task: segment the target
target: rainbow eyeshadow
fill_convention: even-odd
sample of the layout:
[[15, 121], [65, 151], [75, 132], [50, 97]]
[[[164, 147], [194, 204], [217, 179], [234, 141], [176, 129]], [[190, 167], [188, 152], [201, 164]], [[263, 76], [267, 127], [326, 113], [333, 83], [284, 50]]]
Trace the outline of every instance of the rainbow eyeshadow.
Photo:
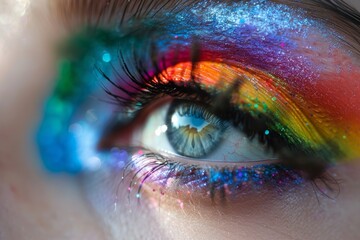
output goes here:
[[[58, 73], [53, 91], [45, 104], [41, 123], [37, 135], [40, 154], [48, 171], [78, 173], [83, 171], [107, 168], [138, 173], [142, 183], [146, 181], [155, 182], [165, 186], [172, 182], [186, 186], [221, 190], [225, 187], [230, 192], [250, 186], [258, 187], [268, 183], [277, 185], [288, 182], [301, 183], [302, 179], [298, 172], [280, 164], [260, 164], [247, 165], [240, 158], [236, 167], [219, 167], [182, 163], [162, 157], [160, 153], [150, 153], [140, 147], [147, 154], [125, 150], [134, 146], [119, 146], [105, 138], [110, 135], [121, 138], [124, 129], [128, 128], [139, 113], [154, 100], [164, 96], [188, 98], [206, 94], [209, 105], [216, 97], [228, 94], [229, 103], [237, 111], [249, 113], [253, 118], [266, 118], [269, 125], [263, 132], [264, 138], [271, 139], [278, 134], [290, 147], [290, 152], [302, 152], [308, 157], [325, 159], [328, 165], [340, 160], [352, 159], [360, 156], [359, 140], [360, 128], [359, 93], [348, 94], [349, 89], [356, 89], [358, 83], [352, 80], [360, 77], [360, 69], [355, 65], [350, 65], [354, 57], [338, 42], [338, 33], [328, 28], [324, 22], [313, 20], [306, 11], [263, 0], [252, 0], [245, 3], [221, 4], [205, 1], [191, 6], [176, 14], [170, 12], [158, 14], [156, 18], [130, 21], [127, 25], [114, 29], [88, 27], [73, 36], [61, 45]], [[335, 75], [330, 71], [336, 66], [341, 69]], [[106, 148], [102, 148], [99, 142], [110, 142]]]
[[[346, 127], [341, 128], [338, 123], [331, 119], [331, 113], [327, 113], [326, 108], [326, 102], [323, 107], [321, 103], [316, 104], [313, 102], [307, 101], [306, 96], [296, 95], [297, 89], [272, 75], [249, 67], [239, 66], [232, 66], [228, 64], [204, 61], [197, 63], [195, 71], [191, 62], [181, 63], [166, 69], [158, 76], [156, 76], [154, 81], [166, 82], [171, 78], [173, 81], [190, 82], [194, 76], [205, 91], [224, 91], [231, 86], [234, 81], [240, 81], [239, 87], [233, 91], [232, 104], [244, 111], [252, 113], [254, 115], [264, 115], [271, 119], [276, 119], [276, 124], [269, 130], [279, 132], [292, 144], [304, 146], [307, 151], [314, 154], [319, 151], [329, 157], [333, 157], [340, 153], [341, 156], [354, 157], [359, 151], [353, 144], [357, 142], [357, 135], [348, 132]], [[326, 128], [320, 127], [326, 121]], [[351, 149], [355, 149], [354, 153]]]

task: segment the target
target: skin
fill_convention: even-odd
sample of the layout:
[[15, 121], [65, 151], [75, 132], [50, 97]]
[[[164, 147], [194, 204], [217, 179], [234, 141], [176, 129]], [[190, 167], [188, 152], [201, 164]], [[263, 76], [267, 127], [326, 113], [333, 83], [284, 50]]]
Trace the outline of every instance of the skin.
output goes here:
[[[114, 184], [118, 179], [114, 175], [111, 181], [103, 181], [103, 176], [87, 174], [83, 176], [53, 175], [44, 171], [36, 151], [32, 136], [39, 119], [42, 104], [51, 87], [56, 65], [56, 58], [51, 54], [55, 42], [65, 35], [59, 22], [45, 21], [49, 16], [46, 0], [29, 0], [28, 7], [24, 15], [10, 10], [22, 1], [0, 1], [0, 5], [8, 6], [7, 10], [0, 10], [0, 16], [7, 16], [8, 23], [0, 21], [0, 32], [4, 37], [0, 37], [0, 117], [0, 239], [192, 239], [355, 239], [359, 239], [360, 213], [360, 161], [354, 161], [338, 166], [332, 170], [340, 180], [340, 194], [334, 199], [315, 194], [311, 184], [282, 193], [267, 191], [243, 196], [224, 205], [211, 203], [209, 199], [183, 197], [181, 205], [175, 194], [167, 194], [151, 193], [151, 185], [139, 205], [136, 201], [127, 201], [127, 192], [124, 186]], [[115, 208], [113, 199], [101, 196], [110, 196], [119, 187], [118, 202]], [[8, 27], [11, 22], [11, 32]]]

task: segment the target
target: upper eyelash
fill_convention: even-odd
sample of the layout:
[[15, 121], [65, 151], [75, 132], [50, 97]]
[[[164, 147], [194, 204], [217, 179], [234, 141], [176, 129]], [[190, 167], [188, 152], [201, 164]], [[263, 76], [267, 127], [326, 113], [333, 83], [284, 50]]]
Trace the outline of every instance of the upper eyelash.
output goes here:
[[[132, 88], [133, 92], [128, 90], [124, 87], [117, 84], [100, 69], [98, 69], [106, 81], [110, 82], [111, 85], [127, 95], [127, 97], [121, 96], [113, 92], [109, 89], [103, 86], [104, 91], [111, 97], [115, 99], [115, 104], [120, 104], [121, 107], [126, 107], [121, 111], [132, 111], [134, 116], [146, 106], [150, 102], [157, 98], [167, 95], [179, 99], [185, 99], [193, 101], [197, 101], [207, 105], [207, 107], [212, 107], [212, 103], [214, 99], [218, 99], [223, 96], [216, 93], [210, 93], [202, 89], [196, 79], [187, 84], [176, 83], [170, 79], [166, 84], [160, 81], [153, 82], [153, 77], [161, 75], [163, 67], [161, 67], [155, 62], [152, 63], [157, 72], [153, 76], [149, 76], [140, 59], [141, 58], [134, 57], [133, 61], [136, 71], [136, 73], [130, 71], [127, 63], [120, 52], [120, 61], [121, 67], [130, 81], [121, 81]], [[243, 114], [239, 115], [239, 112], [225, 99], [224, 104], [220, 104], [221, 112], [217, 111], [217, 109], [213, 109], [216, 115], [224, 120], [232, 122], [234, 126], [244, 122], [242, 119], [248, 119], [252, 126], [256, 126], [256, 120], [249, 114], [245, 115]], [[260, 132], [266, 131], [263, 128], [263, 131], [249, 131], [245, 133], [251, 138], [255, 137]], [[192, 57], [193, 61], [197, 61], [197, 57]], [[231, 92], [225, 91], [225, 93], [231, 96]], [[118, 79], [123, 79], [123, 76], [118, 75]], [[193, 54], [198, 54], [195, 50]], [[134, 77], [138, 75], [140, 79]], [[196, 67], [197, 63], [193, 62]], [[224, 108], [223, 106], [230, 106]]]
[[[125, 75], [126, 79], [117, 72], [115, 78], [118, 78], [124, 86], [117, 84], [117, 80], [113, 80], [102, 71], [101, 68], [97, 68], [103, 78], [124, 95], [120, 95], [115, 93], [103, 84], [103, 89], [111, 98], [115, 100], [113, 103], [122, 107], [121, 111], [125, 112], [128, 111], [133, 119], [150, 102], [165, 95], [180, 99], [184, 98], [204, 103], [210, 107], [212, 106], [211, 101], [219, 95], [217, 92], [210, 93], [202, 89], [196, 79], [186, 84], [176, 83], [170, 79], [166, 84], [160, 81], [154, 81], [154, 77], [162, 74], [162, 70], [167, 68], [165, 60], [161, 60], [159, 65], [156, 60], [157, 54], [155, 46], [150, 53], [151, 65], [150, 69], [156, 69], [153, 75], [148, 75], [148, 69], [145, 68], [141, 57], [136, 55], [134, 50], [131, 59], [125, 59], [121, 51], [119, 54], [119, 65]], [[268, 148], [278, 153], [283, 162], [292, 167], [306, 172], [310, 179], [314, 179], [324, 173], [329, 163], [328, 159], [320, 154], [312, 155], [307, 154], [304, 148], [290, 144], [277, 133], [273, 131], [271, 144], [266, 139], [264, 132], [273, 120], [260, 114], [257, 118], [248, 113], [238, 110], [227, 102], [220, 106], [228, 106], [215, 114], [220, 118], [229, 121], [235, 126], [242, 124], [244, 125], [242, 131], [251, 139], [255, 137]], [[197, 64], [200, 47], [196, 40], [193, 44], [190, 58], [194, 67]], [[232, 86], [229, 86], [230, 91], [224, 91], [230, 95]], [[296, 159], [291, 152], [297, 152]], [[135, 71], [131, 71], [130, 63]], [[260, 122], [267, 122], [268, 124], [263, 124]], [[131, 90], [126, 89], [130, 86]]]
[[[152, 76], [148, 74], [149, 69], [145, 67], [141, 57], [136, 55], [135, 51], [133, 51], [133, 56], [129, 59], [126, 60], [122, 52], [119, 53], [119, 58], [120, 68], [126, 76], [126, 78], [117, 72], [115, 78], [118, 78], [121, 82], [126, 84], [126, 86], [131, 88], [131, 90], [126, 89], [114, 81], [103, 71], [99, 67], [97, 68], [102, 77], [114, 87], [118, 89], [128, 96], [122, 96], [115, 94], [104, 85], [103, 86], [105, 92], [107, 93], [119, 103], [123, 106], [127, 107], [128, 110], [136, 111], [136, 108], [140, 109], [155, 97], [165, 93], [170, 96], [178, 98], [181, 98], [185, 96], [194, 100], [200, 100], [208, 103], [212, 98], [211, 94], [201, 88], [199, 84], [196, 80], [186, 84], [176, 83], [172, 81], [165, 83], [158, 81], [155, 82], [153, 78], [156, 76], [162, 76], [162, 70], [166, 69], [167, 65], [164, 58], [159, 61], [162, 65], [156, 62], [157, 56], [157, 51], [154, 44], [150, 43], [151, 48], [150, 57], [153, 60], [150, 67], [156, 71]], [[196, 63], [199, 54], [198, 43], [193, 43], [191, 59], [195, 67]], [[130, 70], [130, 64], [135, 67], [135, 71]], [[174, 64], [177, 60], [173, 59]], [[137, 106], [133, 105], [137, 102]]]

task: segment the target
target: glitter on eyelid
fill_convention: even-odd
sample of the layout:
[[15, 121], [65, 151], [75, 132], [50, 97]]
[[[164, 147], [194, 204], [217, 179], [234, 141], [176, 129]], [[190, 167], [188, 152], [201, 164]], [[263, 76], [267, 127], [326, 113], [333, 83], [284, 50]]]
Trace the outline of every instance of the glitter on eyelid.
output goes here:
[[[303, 12], [292, 9], [286, 5], [276, 4], [270, 1], [258, 0], [254, 0], [247, 3], [230, 5], [224, 4], [218, 4], [205, 8], [195, 8], [191, 11], [198, 16], [202, 16], [205, 22], [212, 22], [215, 18], [215, 22], [220, 30], [226, 30], [231, 29], [240, 24], [249, 24], [256, 28], [257, 32], [260, 32], [266, 36], [269, 33], [279, 32], [283, 29], [294, 31], [294, 33], [300, 33], [304, 27], [314, 24], [314, 22], [308, 18], [302, 18]], [[281, 45], [286, 45], [282, 41]]]

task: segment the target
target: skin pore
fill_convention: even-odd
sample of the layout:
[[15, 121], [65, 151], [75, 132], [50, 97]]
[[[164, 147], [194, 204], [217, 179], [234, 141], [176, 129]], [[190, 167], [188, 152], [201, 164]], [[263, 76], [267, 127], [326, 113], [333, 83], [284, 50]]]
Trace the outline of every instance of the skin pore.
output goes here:
[[[57, 60], [53, 50], [59, 40], [67, 36], [69, 29], [63, 26], [64, 21], [51, 11], [48, 0], [5, 1], [6, 11], [0, 10], [0, 23], [0, 49], [2, 53], [0, 57], [0, 129], [0, 239], [197, 239], [358, 239], [360, 235], [358, 228], [360, 224], [360, 160], [344, 163], [331, 170], [340, 178], [340, 194], [334, 199], [315, 193], [311, 184], [282, 193], [270, 191], [241, 196], [237, 199], [224, 205], [213, 205], [209, 199], [187, 197], [178, 202], [173, 196], [149, 193], [143, 197], [141, 204], [136, 201], [127, 201], [126, 183], [118, 189], [118, 204], [114, 207], [113, 200], [104, 198], [116, 190], [116, 175], [112, 180], [87, 174], [80, 176], [48, 173], [43, 169], [34, 144], [33, 135], [41, 114], [43, 102], [52, 86], [55, 73]], [[351, 60], [355, 66], [360, 67], [360, 57]], [[358, 80], [356, 78], [347, 78], [345, 83]], [[355, 93], [360, 94], [358, 88]], [[8, 29], [11, 22], [11, 31]]]

